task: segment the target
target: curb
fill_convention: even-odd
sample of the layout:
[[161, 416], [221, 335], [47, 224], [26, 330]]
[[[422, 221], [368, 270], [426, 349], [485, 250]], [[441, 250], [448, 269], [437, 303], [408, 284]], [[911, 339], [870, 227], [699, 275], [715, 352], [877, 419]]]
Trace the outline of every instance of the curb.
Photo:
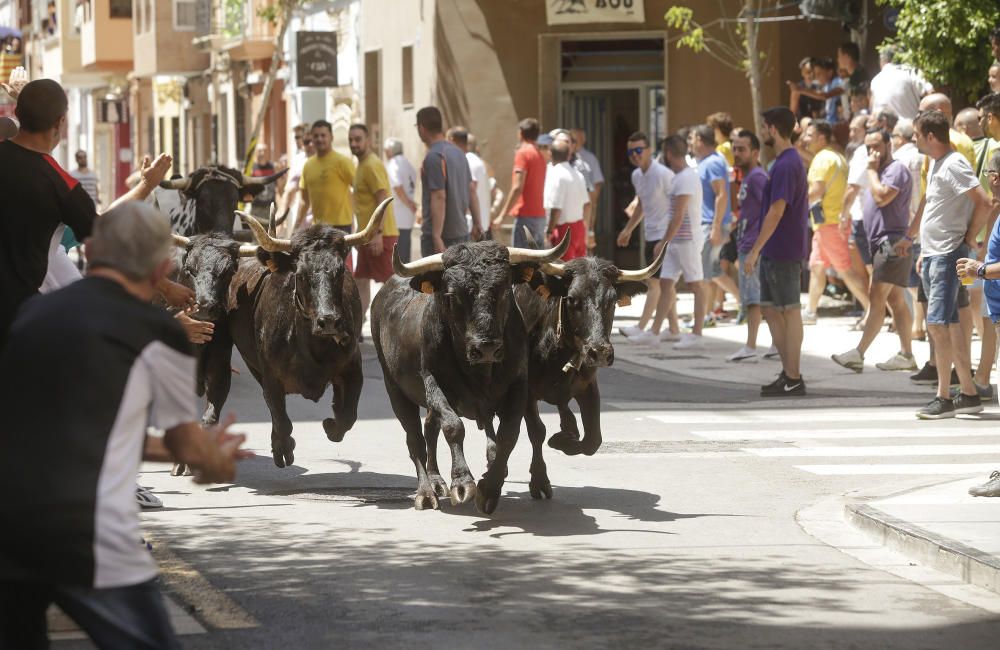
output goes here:
[[869, 505], [848, 503], [844, 507], [845, 516], [849, 523], [878, 540], [882, 545], [909, 557], [922, 564], [958, 578], [965, 582], [1000, 594], [1000, 559], [951, 539], [933, 533], [911, 523], [897, 518]]

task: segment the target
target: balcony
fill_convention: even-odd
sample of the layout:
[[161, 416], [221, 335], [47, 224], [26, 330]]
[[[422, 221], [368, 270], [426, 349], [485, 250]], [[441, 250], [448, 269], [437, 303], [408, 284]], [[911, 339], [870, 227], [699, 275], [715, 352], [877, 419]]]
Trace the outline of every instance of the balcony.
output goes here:
[[82, 11], [80, 34], [81, 50], [81, 63], [85, 69], [92, 71], [126, 71], [132, 69], [133, 49], [132, 0], [78, 0], [78, 5]]
[[213, 3], [208, 0], [200, 0], [198, 35], [194, 42], [197, 47], [206, 51], [211, 50], [226, 52], [232, 61], [246, 61], [271, 58], [274, 51], [275, 28], [272, 24], [258, 15], [258, 10], [271, 4], [265, 0], [254, 0], [250, 2], [244, 2], [233, 0], [218, 0]]

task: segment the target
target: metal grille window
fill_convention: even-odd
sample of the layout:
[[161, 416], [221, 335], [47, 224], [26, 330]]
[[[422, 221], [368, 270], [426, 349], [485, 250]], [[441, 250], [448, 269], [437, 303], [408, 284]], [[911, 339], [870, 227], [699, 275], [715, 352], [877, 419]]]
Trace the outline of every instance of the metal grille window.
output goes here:
[[198, 10], [197, 5], [197, 0], [174, 0], [173, 6], [174, 14], [174, 29], [186, 31], [194, 30], [197, 25]]
[[110, 18], [132, 18], [132, 0], [110, 0]]

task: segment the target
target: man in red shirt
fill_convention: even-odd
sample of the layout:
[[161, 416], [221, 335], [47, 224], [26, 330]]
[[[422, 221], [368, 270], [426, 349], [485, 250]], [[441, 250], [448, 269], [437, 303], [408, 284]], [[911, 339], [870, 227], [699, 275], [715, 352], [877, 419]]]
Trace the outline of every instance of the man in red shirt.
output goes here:
[[515, 154], [512, 177], [512, 187], [501, 211], [493, 223], [494, 228], [500, 227], [509, 215], [515, 217], [512, 246], [526, 248], [531, 246], [524, 233], [524, 226], [528, 228], [537, 246], [545, 241], [546, 219], [543, 199], [546, 169], [546, 163], [536, 145], [540, 129], [538, 121], [533, 118], [526, 118], [519, 123], [519, 145]]

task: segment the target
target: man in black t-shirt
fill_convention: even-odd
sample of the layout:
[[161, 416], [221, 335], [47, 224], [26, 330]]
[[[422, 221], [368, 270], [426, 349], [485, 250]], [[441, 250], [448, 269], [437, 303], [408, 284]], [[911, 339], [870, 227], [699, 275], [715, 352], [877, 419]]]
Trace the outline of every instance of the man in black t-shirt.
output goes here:
[[[66, 126], [68, 102], [64, 91], [58, 83], [47, 78], [28, 83], [19, 93], [15, 110], [21, 129], [12, 139], [0, 142], [0, 196], [3, 200], [0, 204], [0, 350], [4, 346], [8, 330], [20, 305], [28, 298], [37, 293], [46, 275], [49, 253], [56, 235], [61, 238], [61, 223], [71, 227], [79, 239], [89, 236], [97, 215], [95, 205], [80, 183], [59, 166], [49, 153], [59, 144]], [[141, 168], [142, 180], [134, 189], [113, 203], [113, 207], [125, 201], [144, 199], [163, 178], [171, 163], [170, 156], [162, 154], [152, 163], [145, 159]], [[171, 295], [172, 302], [188, 299], [181, 295]], [[165, 281], [162, 287], [169, 293], [174, 288]]]
[[[232, 481], [237, 460], [249, 455], [239, 449], [245, 437], [225, 431], [231, 420], [207, 432], [198, 424], [195, 389], [195, 360], [182, 327], [161, 308], [148, 304], [162, 278], [173, 268], [169, 220], [149, 205], [133, 201], [110, 211], [94, 223], [93, 238], [87, 241], [90, 260], [89, 276], [55, 292], [27, 299], [10, 329], [8, 345], [0, 353], [0, 375], [8, 379], [0, 396], [0, 412], [6, 414], [0, 432], [0, 559], [0, 648], [47, 648], [45, 609], [55, 602], [102, 648], [177, 648], [156, 580], [156, 564], [141, 543], [133, 480], [143, 459], [192, 465], [198, 482]], [[149, 426], [166, 431], [162, 439], [146, 437]]]

